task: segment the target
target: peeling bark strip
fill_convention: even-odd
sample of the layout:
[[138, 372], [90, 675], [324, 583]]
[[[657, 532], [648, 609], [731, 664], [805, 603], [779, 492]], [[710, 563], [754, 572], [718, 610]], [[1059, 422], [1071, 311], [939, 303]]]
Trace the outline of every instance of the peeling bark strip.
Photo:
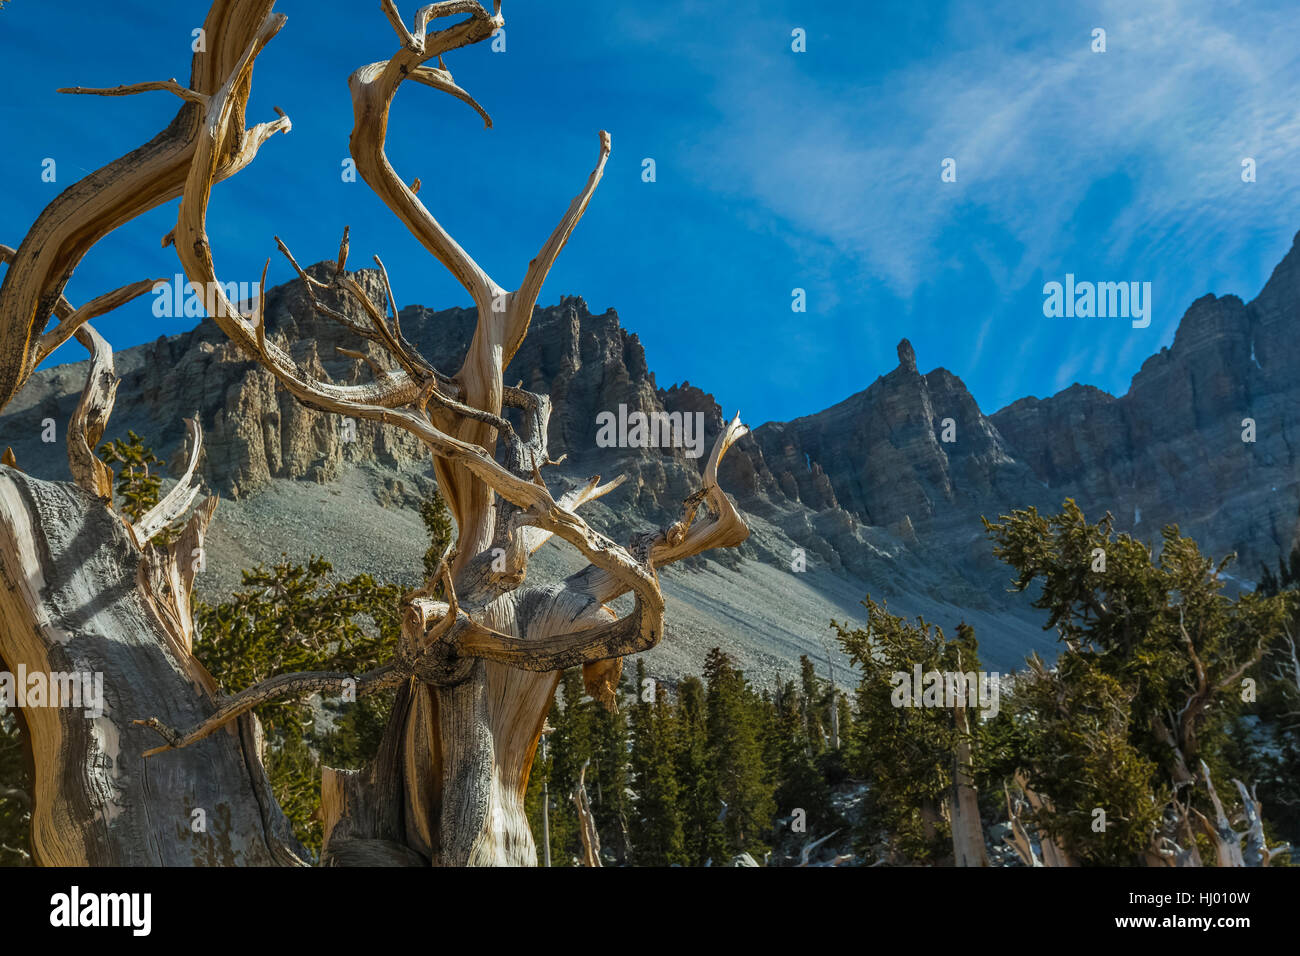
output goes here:
[[[477, 328], [461, 367], [452, 375], [434, 368], [402, 334], [391, 282], [377, 255], [387, 300], [381, 307], [347, 271], [348, 229], [329, 284], [304, 274], [283, 242], [277, 244], [303, 279], [315, 309], [388, 353], [389, 368], [367, 359], [373, 381], [346, 385], [319, 380], [265, 333], [262, 295], [254, 315], [243, 315], [218, 277], [206, 225], [213, 184], [248, 164], [272, 134], [291, 129], [287, 116], [244, 129], [253, 63], [286, 22], [269, 0], [215, 0], [205, 25], [210, 53], [198, 55], [189, 87], [171, 80], [76, 92], [115, 96], [151, 91], [172, 92], [185, 104], [164, 135], [69, 189], [47, 208], [17, 251], [0, 247], [10, 266], [0, 290], [0, 408], [30, 374], [36, 360], [75, 333], [96, 359], [68, 439], [75, 485], [50, 485], [0, 465], [1, 657], [52, 670], [67, 658], [105, 672], [109, 705], [102, 723], [71, 723], [44, 712], [32, 716], [37, 772], [36, 818], [39, 862], [300, 863], [301, 853], [273, 799], [260, 762], [260, 730], [248, 710], [265, 701], [332, 690], [353, 674], [286, 674], [223, 698], [192, 654], [191, 555], [201, 542], [216, 501], [201, 504], [176, 542], [162, 550], [148, 542], [196, 501], [201, 428], [192, 420], [189, 464], [180, 484], [134, 526], [111, 512], [110, 473], [94, 456], [116, 387], [109, 347], [85, 322], [148, 288], [138, 282], [75, 309], [60, 294], [68, 275], [90, 245], [120, 223], [180, 193], [177, 227], [168, 235], [189, 281], [209, 291], [207, 309], [223, 333], [306, 406], [405, 429], [431, 450], [437, 482], [457, 524], [458, 540], [424, 588], [404, 597], [401, 640], [395, 659], [356, 679], [358, 692], [395, 686], [398, 699], [376, 759], [362, 772], [323, 772], [324, 864], [532, 865], [537, 854], [522, 806], [531, 764], [562, 668], [581, 665], [590, 693], [612, 706], [623, 656], [653, 648], [664, 636], [664, 601], [656, 570], [666, 564], [746, 540], [748, 527], [717, 481], [720, 458], [749, 430], [738, 420], [710, 423], [717, 435], [698, 490], [684, 501], [682, 519], [621, 546], [587, 525], [576, 509], [620, 486], [596, 478], [556, 498], [545, 483], [550, 398], [505, 385], [503, 371], [524, 341], [543, 282], [592, 198], [611, 150], [610, 136], [600, 131], [596, 165], [512, 293], [501, 288], [447, 233], [390, 164], [384, 152], [389, 110], [400, 84], [412, 79], [486, 112], [453, 81], [442, 54], [487, 39], [504, 24], [498, 0], [491, 14], [476, 0], [446, 0], [420, 7], [409, 30], [392, 0], [380, 4], [400, 42], [392, 58], [359, 68], [349, 80], [355, 114], [350, 150], [362, 177], [414, 235], [463, 285], [478, 308]], [[561, 582], [526, 584], [529, 556], [553, 536], [576, 548], [590, 564]], [[314, 291], [327, 288], [357, 300], [370, 324], [358, 324], [321, 303]], [[191, 811], [205, 810], [210, 833], [188, 833]], [[622, 618], [607, 605], [628, 593], [633, 609]], [[433, 21], [461, 14], [467, 19], [430, 33]], [[40, 334], [51, 312], [61, 319], [54, 331]]]

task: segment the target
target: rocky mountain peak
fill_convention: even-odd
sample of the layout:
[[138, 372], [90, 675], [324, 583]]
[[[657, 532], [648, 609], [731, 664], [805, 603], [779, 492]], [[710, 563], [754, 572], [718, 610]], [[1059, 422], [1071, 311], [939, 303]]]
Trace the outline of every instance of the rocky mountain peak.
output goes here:
[[[906, 338], [897, 344], [898, 365], [865, 389], [820, 412], [755, 428], [723, 462], [723, 485], [761, 528], [741, 550], [713, 560], [759, 560], [787, 568], [792, 546], [803, 550], [812, 567], [851, 576], [875, 596], [921, 593], [967, 610], [1006, 608], [1005, 571], [991, 558], [980, 520], [1028, 506], [1053, 509], [1072, 496], [1091, 518], [1111, 511], [1118, 527], [1158, 544], [1161, 525], [1175, 522], [1210, 554], [1239, 553], [1247, 582], [1297, 542], [1300, 507], [1300, 379], [1300, 253], [1293, 247], [1254, 302], [1207, 295], [1190, 305], [1171, 346], [1149, 357], [1121, 397], [1081, 384], [1044, 399], [1024, 398], [986, 416], [957, 374], [942, 368], [919, 374], [915, 349]], [[117, 365], [122, 381], [109, 435], [135, 430], [176, 462], [183, 456], [183, 418], [198, 410], [205, 432], [204, 476], [209, 487], [228, 498], [249, 499], [278, 478], [334, 483], [348, 466], [382, 470], [374, 494], [382, 507], [412, 503], [428, 484], [428, 454], [404, 432], [362, 421], [351, 423], [304, 408], [205, 320], [193, 331], [118, 352]], [[713, 395], [689, 381], [659, 389], [638, 336], [624, 329], [614, 309], [593, 316], [581, 296], [564, 296], [557, 304], [535, 310], [531, 330], [505, 377], [551, 395], [550, 453], [570, 457], [547, 476], [557, 490], [595, 474], [627, 473], [629, 480], [601, 503], [608, 533], [615, 536], [677, 518], [682, 499], [693, 492], [724, 413]], [[361, 363], [339, 355], [336, 347], [360, 348], [381, 364], [388, 360], [349, 331], [316, 313], [299, 281], [267, 291], [267, 331], [313, 373], [342, 383], [368, 376]], [[0, 446], [13, 445], [20, 465], [40, 476], [67, 477], [61, 446], [41, 443], [41, 420], [67, 421], [84, 381], [84, 365], [42, 369], [0, 418]], [[407, 307], [401, 310], [402, 331], [438, 369], [455, 372], [475, 327], [471, 309]], [[599, 416], [637, 412], [677, 415], [703, 421], [703, 448], [601, 446]], [[325, 293], [325, 303], [364, 323], [354, 302]], [[373, 269], [353, 274], [382, 303], [382, 283]], [[321, 262], [307, 271], [327, 280], [335, 265]], [[1252, 422], [1254, 441], [1243, 441], [1245, 420]]]
[[897, 352], [899, 363], [899, 367], [907, 371], [917, 373], [917, 366], [915, 353], [911, 344], [908, 339], [904, 338], [897, 344]]

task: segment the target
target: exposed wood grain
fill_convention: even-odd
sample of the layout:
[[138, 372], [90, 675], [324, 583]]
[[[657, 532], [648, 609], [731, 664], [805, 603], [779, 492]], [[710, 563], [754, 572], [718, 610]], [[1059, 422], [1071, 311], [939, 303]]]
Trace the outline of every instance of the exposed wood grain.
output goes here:
[[[210, 737], [192, 748], [145, 760], [150, 734], [131, 730], [132, 719], [156, 712], [179, 724], [201, 721], [214, 707], [214, 689], [191, 656], [181, 656], [182, 637], [170, 631], [140, 573], [144, 558], [124, 524], [103, 502], [72, 484], [44, 482], [0, 466], [0, 648], [8, 668], [103, 676], [103, 714], [88, 716], [84, 709], [37, 707], [24, 711], [34, 759], [32, 841], [35, 862], [45, 865], [267, 865], [306, 855], [288, 836], [287, 826], [269, 828], [236, 727]], [[201, 811], [205, 830], [195, 831], [195, 811]], [[273, 806], [269, 818], [283, 824], [283, 816]]]

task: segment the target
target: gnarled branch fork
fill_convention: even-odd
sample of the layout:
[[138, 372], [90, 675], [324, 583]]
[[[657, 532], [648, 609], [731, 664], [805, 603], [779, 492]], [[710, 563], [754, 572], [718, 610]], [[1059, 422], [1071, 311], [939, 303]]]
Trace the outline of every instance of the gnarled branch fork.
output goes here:
[[[141, 83], [109, 90], [70, 89], [65, 92], [116, 95], [166, 89], [184, 100], [172, 123], [149, 142], [71, 185], [45, 208], [19, 245], [0, 287], [0, 409], [10, 401], [43, 358], [74, 331], [62, 314], [59, 331], [42, 335], [50, 316], [58, 311], [68, 278], [92, 246], [120, 225], [179, 195], [203, 126], [202, 104], [225, 81], [249, 40], [269, 14], [275, 0], [214, 0], [203, 25], [206, 47], [194, 56], [189, 86], [184, 88], [173, 80]], [[271, 122], [246, 131], [241, 120], [249, 82], [245, 73], [236, 96], [228, 97], [236, 121], [226, 125], [216, 150], [215, 179], [224, 179], [248, 165], [263, 141], [280, 127]], [[82, 314], [81, 321], [99, 314], [92, 309]], [[118, 305], [131, 297], [126, 288]]]
[[[27, 372], [23, 379], [61, 345], [75, 335], [84, 324], [122, 306], [149, 291], [165, 280], [140, 280], [98, 296], [80, 307], [74, 307], [62, 293], [58, 295], [53, 312], [59, 321], [54, 328], [41, 334], [31, 345], [32, 351]], [[9, 246], [0, 244], [0, 264], [13, 265], [18, 252]]]
[[[349, 148], [361, 176], [418, 240], [465, 287], [477, 310], [477, 324], [460, 368], [450, 375], [434, 367], [403, 334], [392, 279], [380, 258], [374, 258], [383, 293], [346, 270], [351, 234], [345, 230], [331, 277], [303, 270], [283, 242], [276, 242], [302, 280], [314, 309], [357, 336], [359, 347], [340, 351], [370, 367], [341, 384], [304, 368], [266, 328], [265, 295], [251, 317], [243, 316], [219, 280], [206, 223], [213, 185], [249, 163], [271, 135], [292, 128], [287, 115], [244, 128], [253, 64], [286, 21], [269, 0], [215, 0], [206, 25], [210, 52], [198, 55], [188, 87], [171, 80], [66, 92], [116, 97], [161, 90], [182, 100], [177, 118], [160, 138], [62, 194], [13, 253], [0, 290], [0, 314], [21, 318], [0, 328], [0, 407], [51, 349], [75, 334], [92, 352], [91, 374], [74, 426], [69, 458], [79, 485], [99, 500], [110, 499], [107, 470], [92, 455], [114, 394], [111, 352], [86, 321], [146, 291], [154, 282], [134, 283], [75, 309], [61, 296], [66, 277], [91, 244], [123, 221], [180, 194], [176, 228], [166, 235], [191, 283], [203, 289], [211, 318], [227, 337], [308, 408], [402, 428], [429, 448], [438, 485], [457, 527], [457, 540], [434, 577], [403, 600], [402, 637], [395, 658], [367, 674], [284, 674], [226, 697], [193, 657], [193, 621], [188, 605], [196, 566], [181, 557], [198, 549], [216, 503], [209, 497], [166, 549], [149, 543], [197, 500], [202, 433], [197, 420], [189, 421], [189, 453], [183, 478], [151, 512], [114, 533], [130, 542], [137, 588], [149, 594], [149, 624], [202, 697], [178, 708], [160, 698], [152, 716], [133, 696], [129, 718], [163, 737], [151, 767], [192, 766], [191, 746], [212, 754], [238, 740], [249, 773], [259, 768], [253, 707], [284, 697], [327, 692], [354, 678], [359, 692], [396, 687], [394, 714], [375, 762], [359, 776], [331, 770], [325, 777], [326, 862], [390, 860], [456, 863], [527, 863], [536, 859], [522, 804], [533, 753], [562, 668], [581, 665], [590, 691], [613, 707], [622, 656], [653, 648], [664, 636], [664, 601], [657, 570], [674, 561], [745, 540], [749, 529], [718, 483], [719, 460], [747, 431], [738, 418], [722, 425], [697, 491], [685, 500], [681, 520], [620, 545], [586, 524], [578, 509], [621, 486], [595, 477], [554, 495], [545, 478], [550, 399], [504, 383], [503, 374], [527, 334], [543, 283], [594, 196], [610, 153], [610, 136], [600, 132], [596, 163], [512, 293], [504, 289], [457, 243], [389, 163], [385, 150], [389, 112], [399, 86], [408, 79], [448, 94], [476, 109], [490, 127], [489, 115], [452, 77], [443, 56], [502, 29], [501, 3], [448, 0], [424, 5], [409, 27], [392, 0], [381, 5], [400, 42], [391, 58], [359, 68], [349, 79], [354, 118]], [[551, 537], [573, 546], [590, 564], [558, 584], [525, 585], [529, 557]], [[248, 788], [264, 810], [261, 848], [297, 859], [272, 838], [284, 829], [264, 782], [256, 773]], [[633, 609], [620, 617], [606, 603], [628, 593]], [[435, 31], [432, 24], [453, 15], [465, 18]], [[238, 735], [214, 732], [235, 723]]]
[[[114, 96], [162, 90], [182, 100], [176, 119], [149, 142], [67, 187], [42, 211], [17, 248], [0, 247], [0, 409], [25, 385], [35, 367], [73, 336], [91, 353], [86, 384], [66, 431], [72, 483], [43, 481], [17, 471], [12, 453], [0, 456], [0, 656], [8, 667], [105, 675], [102, 714], [43, 707], [24, 712], [34, 769], [30, 858], [44, 865], [301, 865], [307, 856], [276, 803], [260, 760], [260, 732], [251, 714], [240, 714], [227, 732], [143, 768], [144, 734], [132, 733], [130, 719], [152, 710], [168, 723], [186, 726], [210, 720], [220, 699], [215, 682], [193, 655], [194, 624], [191, 597], [216, 499], [206, 498], [167, 544], [157, 544], [157, 533], [190, 511], [197, 497], [202, 435], [197, 420], [189, 423], [189, 459], [183, 478], [152, 510], [133, 524], [112, 509], [111, 471], [94, 455], [113, 405], [117, 385], [111, 348], [90, 322], [152, 289], [159, 280], [136, 281], [74, 307], [63, 294], [69, 278], [88, 250], [116, 227], [180, 194], [213, 96], [220, 90], [230, 115], [219, 134], [210, 175], [218, 181], [245, 167], [268, 137], [289, 127], [285, 117], [244, 129], [243, 116], [251, 76], [241, 66], [252, 41], [273, 24], [272, 0], [212, 0], [187, 87], [171, 80], [107, 89], [71, 88], [63, 92]], [[209, 838], [182, 825], [195, 806], [223, 808]]]
[[[378, 340], [402, 369], [372, 384], [341, 386], [308, 378], [288, 353], [263, 335], [261, 314], [247, 320], [228, 299], [216, 272], [206, 228], [207, 210], [221, 143], [234, 114], [229, 101], [260, 50], [279, 28], [280, 19], [268, 19], [225, 84], [206, 101], [205, 123], [184, 188], [175, 236], [176, 250], [191, 281], [211, 291], [214, 321], [232, 340], [272, 372], [283, 386], [310, 407], [402, 427], [423, 441], [435, 457], [515, 507], [516, 527], [528, 527], [527, 551], [535, 550], [550, 534], [561, 537], [587, 557], [608, 598], [588, 585], [588, 597], [602, 602], [631, 591], [637, 607], [627, 618], [542, 638], [514, 638], [482, 625], [462, 625], [456, 653], [545, 672], [647, 649], [661, 638], [663, 602], [654, 568], [708, 548], [738, 544], [748, 531], [716, 481], [720, 456], [747, 430], [736, 419], [721, 434], [705, 471], [705, 488], [690, 498], [682, 521], [638, 543], [638, 557], [591, 529], [572, 509], [617, 486], [595, 483], [556, 501], [537, 472], [545, 457], [543, 423], [529, 457], [500, 412], [505, 389], [500, 377], [509, 357], [499, 346], [521, 341], [527, 317], [511, 310], [524, 301], [530, 316], [540, 285], [589, 202], [609, 150], [609, 136], [602, 134], [600, 164], [528, 271], [520, 294], [503, 310], [495, 307], [499, 289], [437, 223], [391, 169], [382, 153], [388, 106], [400, 82], [414, 67], [455, 47], [485, 37], [504, 21], [475, 4], [436, 5], [422, 9], [413, 32], [400, 31], [404, 46], [391, 60], [359, 69], [351, 81], [358, 116], [351, 148], [366, 179], [463, 283], [480, 308], [475, 341], [497, 342], [490, 369], [470, 365], [482, 359], [475, 344], [457, 377], [466, 402], [444, 399], [436, 416], [425, 406], [442, 384], [432, 368], [401, 338], [386, 269], [384, 275], [393, 325], [355, 280], [341, 272], [346, 262], [347, 234], [339, 255], [339, 283], [368, 313]], [[491, 441], [474, 442], [450, 433], [482, 437], [485, 425], [517, 445], [513, 470], [494, 459]], [[468, 21], [430, 37], [425, 31], [430, 18], [464, 11], [472, 13]], [[281, 242], [319, 309], [313, 289], [326, 287], [300, 268]], [[706, 499], [715, 513], [711, 521], [695, 526], [695, 512]], [[538, 401], [515, 389], [513, 402], [535, 406]], [[464, 542], [468, 515], [456, 514]], [[389, 19], [401, 23], [390, 3]]]
[[1240, 780], [1232, 780], [1241, 800], [1247, 829], [1241, 833], [1234, 829], [1216, 789], [1208, 766], [1202, 759], [1200, 769], [1214, 812], [1213, 822], [1193, 808], [1191, 812], [1215, 849], [1218, 865], [1228, 867], [1267, 867], [1274, 858], [1292, 852], [1287, 843], [1271, 848], [1267, 846], [1259, 802], [1254, 789], [1248, 790]]

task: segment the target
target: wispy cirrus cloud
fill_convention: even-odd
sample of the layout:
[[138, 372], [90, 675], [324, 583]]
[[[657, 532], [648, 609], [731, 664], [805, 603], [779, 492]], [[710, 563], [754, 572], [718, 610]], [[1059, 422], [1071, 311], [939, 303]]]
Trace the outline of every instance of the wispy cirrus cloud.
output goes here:
[[[753, 196], [808, 236], [829, 239], [861, 256], [864, 265], [906, 295], [922, 281], [937, 237], [959, 205], [977, 205], [1021, 247], [1004, 279], [1022, 284], [1063, 246], [1062, 232], [1099, 178], [1122, 174], [1142, 201], [1120, 206], [1105, 233], [1119, 256], [1132, 250], [1140, 233], [1160, 224], [1200, 243], [1210, 234], [1222, 235], [1242, 214], [1240, 159], [1251, 155], [1266, 175], [1285, 176], [1283, 199], [1300, 199], [1300, 180], [1283, 171], [1300, 150], [1300, 54], [1293, 44], [1273, 42], [1278, 30], [1296, 25], [1283, 10], [1229, 13], [1220, 4], [1164, 2], [1133, 10], [1130, 3], [1104, 3], [1073, 17], [1075, 28], [1042, 32], [1060, 14], [1044, 6], [1033, 21], [991, 15], [982, 7], [953, 8], [946, 32], [967, 37], [965, 47], [900, 65], [884, 75], [839, 76], [828, 82], [790, 77], [789, 57], [782, 44], [750, 42], [701, 53], [714, 85], [707, 92], [722, 118], [716, 137], [698, 145], [702, 158], [694, 168], [713, 187]], [[1107, 29], [1107, 52], [1091, 52], [1089, 23]], [[940, 183], [940, 161], [947, 156], [957, 159], [958, 183]], [[1279, 200], [1279, 192], [1260, 190], [1246, 208], [1263, 209]], [[791, 22], [768, 18], [766, 34], [775, 34]]]
[[[1183, 309], [1206, 291], [1254, 296], [1300, 225], [1300, 55], [1292, 42], [1300, 16], [1287, 2], [1022, 2], [875, 0], [869, 4], [811, 5], [799, 0], [757, 0], [741, 9], [720, 0], [669, 0], [651, 5], [578, 0], [561, 10], [508, 1], [509, 53], [467, 48], [449, 58], [459, 80], [493, 111], [497, 124], [485, 133], [469, 112], [418, 89], [405, 92], [388, 143], [396, 167], [431, 184], [421, 197], [501, 281], [515, 281], [588, 169], [595, 129], [611, 129], [616, 148], [600, 190], [542, 297], [581, 292], [597, 309], [615, 305], [663, 383], [691, 379], [758, 421], [806, 414], [840, 400], [892, 366], [897, 339], [911, 338], [923, 369], [942, 364], [961, 376], [985, 410], [1069, 384], [1075, 378], [1120, 393], [1144, 358], [1170, 342]], [[226, 274], [255, 278], [277, 232], [305, 259], [333, 252], [319, 241], [351, 223], [356, 248], [383, 251], [404, 302], [463, 304], [463, 294], [362, 185], [339, 181], [350, 115], [344, 77], [361, 62], [392, 52], [387, 20], [294, 0], [278, 0], [291, 23], [257, 66], [253, 114], [284, 105], [296, 126], [214, 196], [214, 234]], [[22, 136], [0, 158], [0, 226], [17, 238], [64, 183], [144, 142], [176, 109], [164, 96], [81, 103], [52, 91], [71, 82], [106, 85], [187, 70], [191, 26], [205, 4], [113, 7], [69, 0], [64, 11], [103, 40], [89, 55], [68, 59], [48, 5], [10, 4], [0, 34], [16, 84], [0, 113]], [[1086, 279], [1151, 281], [1155, 307], [1151, 328], [1044, 318], [1041, 284], [1069, 272]], [[82, 300], [141, 270], [168, 275], [175, 262], [156, 245], [175, 213], [163, 208], [124, 227], [87, 257], [68, 290]], [[182, 329], [124, 307], [102, 326], [118, 348]], [[59, 158], [59, 184], [38, 181], [43, 156]], [[1241, 183], [1242, 157], [1258, 161], [1258, 183]], [[1107, 53], [1089, 51], [1092, 28], [1107, 29]], [[641, 181], [642, 157], [658, 159], [658, 182]], [[807, 290], [808, 312], [791, 312], [792, 287]], [[790, 51], [790, 30], [807, 30], [807, 53]], [[944, 157], [957, 160], [957, 183], [939, 181]], [[725, 351], [700, 346], [703, 322]], [[273, 259], [271, 282], [289, 278], [287, 266]], [[466, 170], [485, 188], [462, 187]]]
[[[921, 339], [922, 361], [928, 340], [960, 342], [972, 365], [993, 359], [987, 342], [1030, 338], [1027, 360], [1049, 366], [1029, 388], [1066, 387], [1082, 373], [1119, 392], [1142, 358], [1170, 341], [1182, 311], [1218, 277], [1233, 281], [1225, 262], [1285, 247], [1300, 223], [1300, 110], [1300, 52], [1276, 38], [1294, 33], [1296, 13], [1281, 4], [1167, 3], [1112, 2], [1076, 5], [952, 4], [925, 26], [933, 42], [916, 43], [916, 28], [900, 29], [894, 5], [875, 6], [863, 17], [818, 17], [794, 10], [764, 13], [734, 26], [726, 44], [663, 27], [681, 20], [660, 10], [645, 42], [677, 44], [717, 121], [707, 137], [696, 137], [689, 165], [700, 186], [752, 202], [780, 223], [793, 257], [813, 266], [832, 248], [840, 265], [822, 293], [837, 303], [854, 302], [875, 322]], [[1157, 312], [1151, 335], [1137, 336], [1119, 325], [1061, 325], [1032, 314], [1044, 280], [1086, 270], [1103, 279], [1153, 281]], [[898, 57], [862, 62], [858, 70], [819, 69], [818, 62], [876, 30], [894, 30], [901, 43]], [[1010, 400], [1026, 388], [1005, 375], [977, 389], [986, 405]], [[792, 56], [787, 39], [791, 25], [807, 26], [809, 53]], [[940, 182], [940, 162], [947, 156], [957, 160], [957, 183]], [[1240, 173], [1245, 156], [1257, 163], [1259, 182], [1244, 185]], [[1106, 52], [1091, 50], [1093, 27], [1106, 29]], [[974, 269], [983, 285], [974, 296], [964, 274]], [[1252, 297], [1259, 286], [1220, 289]], [[978, 381], [979, 370], [959, 365], [961, 373]]]

